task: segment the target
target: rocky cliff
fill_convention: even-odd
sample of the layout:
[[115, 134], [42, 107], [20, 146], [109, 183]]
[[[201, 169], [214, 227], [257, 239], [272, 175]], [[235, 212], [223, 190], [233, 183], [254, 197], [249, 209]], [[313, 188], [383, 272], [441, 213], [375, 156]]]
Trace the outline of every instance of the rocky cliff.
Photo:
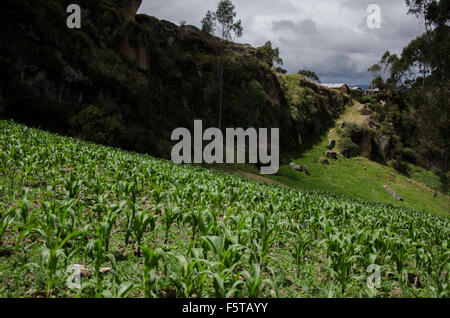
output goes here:
[[[0, 5], [0, 36], [0, 116], [88, 140], [168, 158], [171, 148], [170, 133], [177, 127], [193, 127], [193, 119], [203, 119], [205, 127], [218, 125], [218, 66], [221, 41], [191, 26], [179, 26], [145, 15], [135, 15], [142, 0], [76, 1], [82, 8], [82, 29], [68, 29], [66, 7], [73, 1], [39, 0], [3, 0]], [[302, 137], [328, 124], [344, 106], [344, 101], [335, 96], [330, 99], [324, 91], [309, 91], [304, 98], [318, 107], [316, 114], [328, 114], [324, 118], [313, 115], [309, 121], [297, 115], [308, 116], [310, 110], [304, 111], [300, 102], [293, 106], [288, 100], [278, 77], [264, 60], [258, 50], [250, 46], [231, 43], [226, 50], [224, 69], [224, 100], [223, 127], [280, 127], [282, 147], [294, 147]]]

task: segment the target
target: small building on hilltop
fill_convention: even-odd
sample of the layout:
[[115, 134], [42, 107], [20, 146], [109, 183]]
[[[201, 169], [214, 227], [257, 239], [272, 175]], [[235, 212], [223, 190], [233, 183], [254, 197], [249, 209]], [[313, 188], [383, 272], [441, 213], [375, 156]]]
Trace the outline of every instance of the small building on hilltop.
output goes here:
[[373, 88], [375, 89], [369, 89], [365, 91], [365, 95], [375, 95], [381, 92], [382, 91], [378, 88]]
[[351, 91], [349, 87], [344, 83], [339, 83], [337, 84], [320, 84], [323, 86], [330, 89], [341, 92], [343, 94], [345, 94], [350, 95]]
[[349, 90], [353, 91], [357, 91], [363, 93], [364, 91], [361, 87], [357, 86], [353, 86], [349, 88], [351, 89]]

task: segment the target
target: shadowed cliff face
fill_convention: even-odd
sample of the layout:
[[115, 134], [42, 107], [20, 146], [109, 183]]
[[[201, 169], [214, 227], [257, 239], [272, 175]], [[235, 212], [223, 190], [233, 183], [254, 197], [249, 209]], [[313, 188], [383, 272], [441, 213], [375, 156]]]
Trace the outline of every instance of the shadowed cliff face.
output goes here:
[[[203, 119], [205, 128], [218, 126], [219, 93], [218, 84], [219, 55], [221, 42], [192, 26], [179, 27], [169, 22], [144, 15], [136, 15], [141, 0], [114, 0], [105, 2], [82, 0], [78, 1], [82, 9], [82, 29], [70, 31], [66, 26], [66, 7], [72, 1], [40, 0], [5, 0], [1, 2], [0, 85], [0, 116], [95, 142], [165, 157], [169, 156], [172, 144], [170, 137], [172, 130], [178, 127], [192, 128], [194, 119]], [[277, 76], [263, 59], [258, 51], [250, 46], [231, 43], [226, 50], [224, 69], [224, 98], [223, 127], [280, 127], [282, 148], [296, 146], [298, 126], [302, 124], [293, 117]]]
[[133, 21], [135, 21], [135, 17], [138, 10], [142, 2], [142, 0], [119, 0], [119, 4], [122, 8], [123, 13], [124, 13], [127, 18]]

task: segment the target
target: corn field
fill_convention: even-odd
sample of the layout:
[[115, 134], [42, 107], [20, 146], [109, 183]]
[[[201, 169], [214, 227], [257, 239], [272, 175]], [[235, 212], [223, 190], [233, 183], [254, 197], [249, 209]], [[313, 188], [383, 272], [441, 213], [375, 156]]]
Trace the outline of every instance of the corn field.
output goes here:
[[[449, 297], [450, 240], [450, 223], [448, 218], [435, 216], [426, 212], [356, 201], [325, 193], [303, 192], [285, 187], [254, 182], [240, 177], [186, 165], [182, 166], [143, 155], [88, 143], [29, 128], [9, 121], [0, 121], [0, 297], [218, 297]], [[379, 269], [379, 287], [368, 288], [373, 264]]]

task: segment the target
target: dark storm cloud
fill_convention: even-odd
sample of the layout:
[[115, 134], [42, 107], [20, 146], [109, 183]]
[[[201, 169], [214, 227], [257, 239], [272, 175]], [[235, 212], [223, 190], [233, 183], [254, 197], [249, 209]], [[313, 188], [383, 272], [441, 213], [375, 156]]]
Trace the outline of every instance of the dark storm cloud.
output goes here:
[[[244, 28], [244, 37], [236, 41], [259, 46], [270, 40], [274, 46], [279, 47], [281, 55], [289, 72], [295, 72], [304, 68], [317, 72], [324, 82], [345, 82], [351, 84], [368, 84], [370, 77], [366, 69], [377, 62], [386, 50], [400, 54], [404, 46], [423, 31], [423, 27], [415, 17], [409, 16], [403, 0], [233, 0], [238, 14], [237, 18], [242, 20]], [[183, 21], [200, 27], [200, 21], [208, 9], [214, 10], [219, 0], [143, 0], [140, 12], [177, 23]], [[381, 7], [382, 19], [381, 29], [368, 29], [367, 24], [368, 14], [366, 10], [369, 4], [377, 4]]]

